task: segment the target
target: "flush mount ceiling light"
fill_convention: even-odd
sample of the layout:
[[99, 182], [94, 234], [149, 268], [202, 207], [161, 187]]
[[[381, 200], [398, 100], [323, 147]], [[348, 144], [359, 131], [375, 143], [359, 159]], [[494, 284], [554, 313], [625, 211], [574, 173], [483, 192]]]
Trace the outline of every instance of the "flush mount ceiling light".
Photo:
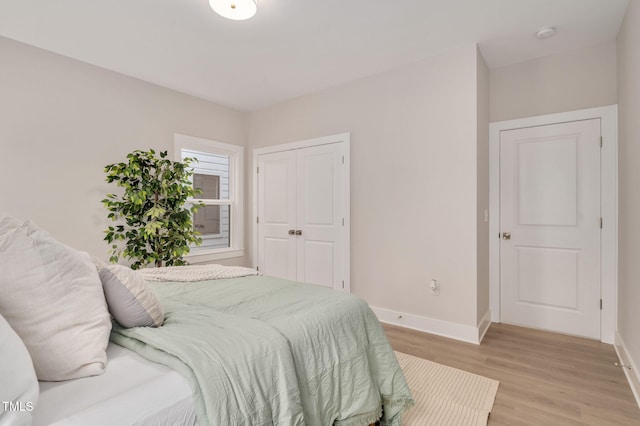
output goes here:
[[223, 17], [234, 20], [245, 20], [251, 18], [257, 12], [257, 0], [209, 0], [209, 4], [214, 11]]
[[547, 27], [540, 28], [535, 34], [535, 36], [539, 39], [545, 39], [551, 37], [555, 34], [556, 28], [551, 26], [547, 26]]

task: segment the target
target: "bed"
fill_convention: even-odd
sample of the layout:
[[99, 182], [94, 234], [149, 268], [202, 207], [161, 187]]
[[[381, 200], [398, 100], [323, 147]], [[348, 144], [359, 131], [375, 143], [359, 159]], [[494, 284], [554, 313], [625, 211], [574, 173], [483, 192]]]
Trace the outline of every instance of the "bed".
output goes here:
[[58, 382], [39, 382], [40, 394], [36, 408], [33, 412], [33, 426], [99, 426], [132, 425], [144, 426], [159, 425], [178, 425], [191, 426], [196, 424], [196, 416], [191, 389], [186, 379], [174, 370], [163, 365], [149, 361], [132, 351], [110, 342], [107, 349], [108, 364], [103, 375]]
[[[25, 414], [17, 424], [91, 425], [280, 425], [365, 426], [379, 421], [381, 425], [400, 425], [403, 412], [414, 403], [404, 377], [380, 324], [366, 303], [354, 296], [320, 287], [260, 275], [245, 267], [242, 273], [230, 273], [225, 267], [175, 267], [179, 274], [165, 275], [169, 268], [138, 272], [119, 265], [94, 265], [86, 254], [55, 245], [31, 225], [22, 227], [28, 243], [6, 242], [7, 226], [0, 221], [0, 288], [0, 314], [6, 316], [9, 331], [23, 348], [0, 350], [3, 361], [23, 349], [19, 360], [42, 380], [37, 391], [13, 386], [13, 395], [0, 388], [0, 397], [31, 404], [26, 413], [8, 410], [0, 411], [0, 424], [18, 414]], [[153, 300], [161, 309], [146, 308], [157, 326], [131, 326], [116, 305], [110, 279], [104, 279], [109, 271], [121, 271], [119, 295], [132, 299], [120, 304], [129, 310], [135, 303]], [[25, 248], [41, 250], [36, 262], [25, 263]], [[61, 366], [78, 354], [88, 360], [66, 369]], [[216, 276], [188, 273], [213, 268]], [[106, 305], [116, 321], [110, 323]], [[61, 326], [62, 319], [75, 324]], [[10, 372], [9, 363], [0, 366]]]

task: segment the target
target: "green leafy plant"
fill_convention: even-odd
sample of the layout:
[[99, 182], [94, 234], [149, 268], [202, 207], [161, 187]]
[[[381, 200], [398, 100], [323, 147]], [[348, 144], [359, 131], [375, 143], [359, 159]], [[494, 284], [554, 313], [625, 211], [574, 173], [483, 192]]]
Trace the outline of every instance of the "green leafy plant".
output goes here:
[[188, 264], [183, 258], [190, 250], [189, 244], [199, 245], [202, 240], [193, 226], [192, 215], [201, 207], [201, 203], [192, 203], [189, 207], [186, 202], [201, 191], [194, 189], [190, 178], [193, 172], [190, 166], [194, 159], [188, 158], [179, 163], [167, 159], [167, 151], [160, 152], [158, 157], [153, 149], [148, 151], [137, 150], [127, 155], [127, 162], [110, 164], [105, 167], [106, 181], [124, 189], [122, 195], [110, 194], [101, 202], [109, 212], [108, 217], [117, 223], [105, 230], [105, 239], [110, 245], [110, 261], [115, 264], [121, 256], [132, 261], [131, 268], [136, 269], [154, 263], [157, 267]]

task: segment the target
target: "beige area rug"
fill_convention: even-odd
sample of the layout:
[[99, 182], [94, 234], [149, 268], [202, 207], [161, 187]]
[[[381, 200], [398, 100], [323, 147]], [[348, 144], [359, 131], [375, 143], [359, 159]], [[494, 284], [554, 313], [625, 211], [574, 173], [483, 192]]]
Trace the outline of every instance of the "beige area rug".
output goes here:
[[397, 358], [406, 378], [416, 404], [403, 415], [402, 422], [404, 426], [440, 425], [447, 426], [486, 426], [496, 395], [499, 382], [488, 378], [412, 356], [399, 352], [395, 352]]

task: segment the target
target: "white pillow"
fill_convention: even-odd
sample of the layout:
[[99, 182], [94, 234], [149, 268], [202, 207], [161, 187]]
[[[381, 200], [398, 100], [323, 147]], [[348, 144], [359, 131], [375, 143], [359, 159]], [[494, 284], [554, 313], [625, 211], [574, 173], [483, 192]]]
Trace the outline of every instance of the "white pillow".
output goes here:
[[164, 310], [159, 300], [142, 276], [130, 268], [120, 265], [110, 265], [102, 268], [99, 272], [109, 310], [116, 322], [125, 328], [149, 326], [154, 327], [161, 326], [164, 321]]
[[0, 409], [0, 425], [10, 425], [15, 426], [30, 425], [32, 421], [32, 412], [36, 405], [39, 395], [39, 387], [31, 358], [23, 342], [2, 316], [0, 315]]
[[90, 255], [91, 259], [94, 264], [96, 269], [98, 272], [102, 269], [108, 266], [108, 264], [104, 261], [96, 256]]
[[57, 381], [102, 374], [106, 364], [106, 349], [110, 335], [111, 324], [100, 280], [95, 267], [88, 254], [79, 252], [64, 245], [52, 238], [48, 233], [29, 222], [20, 225], [15, 219], [5, 217], [0, 222], [0, 312], [23, 341], [31, 356], [38, 380]]
[[0, 248], [6, 240], [9, 234], [13, 233], [16, 229], [22, 226], [24, 222], [18, 220], [9, 216], [5, 215], [0, 219]]

